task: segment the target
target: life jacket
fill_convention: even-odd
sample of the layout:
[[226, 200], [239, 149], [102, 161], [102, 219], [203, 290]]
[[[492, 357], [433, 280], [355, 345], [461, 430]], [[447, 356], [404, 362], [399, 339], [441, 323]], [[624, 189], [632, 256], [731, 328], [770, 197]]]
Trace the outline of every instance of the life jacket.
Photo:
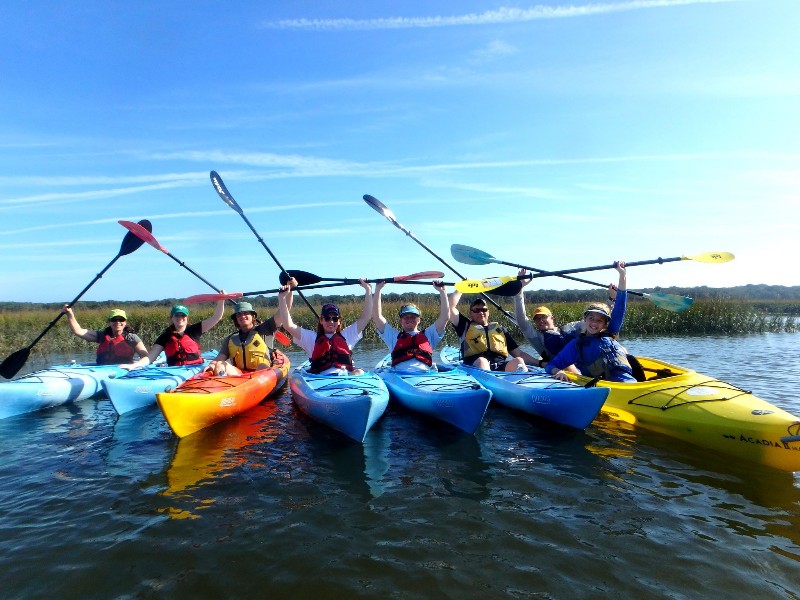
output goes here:
[[[591, 336], [581, 335], [577, 340], [577, 347], [579, 358], [577, 366], [583, 375], [611, 381], [625, 381], [626, 377], [620, 375], [624, 373], [634, 379], [632, 367], [627, 358], [627, 354], [622, 346], [609, 334], [602, 334], [598, 336]], [[591, 346], [599, 349], [598, 355], [592, 362], [588, 363], [585, 353]]]
[[432, 366], [433, 362], [433, 348], [424, 333], [420, 332], [412, 334], [405, 332], [399, 332], [397, 341], [391, 355], [392, 359], [391, 364], [395, 366], [400, 363], [412, 359], [416, 359], [428, 366]]
[[98, 346], [96, 352], [96, 361], [98, 365], [120, 364], [129, 363], [132, 361], [135, 351], [126, 340], [126, 331], [116, 337], [111, 338], [112, 332], [110, 328], [106, 328], [102, 333], [103, 337]]
[[267, 340], [272, 341], [272, 336], [268, 336], [265, 340], [256, 330], [251, 330], [244, 343], [237, 332], [228, 337], [227, 354], [232, 361], [234, 365], [241, 370], [247, 372], [251, 372], [257, 370], [260, 365], [272, 366], [272, 362], [270, 356], [270, 347]]
[[504, 333], [498, 324], [494, 322], [490, 323], [485, 327], [471, 321], [462, 338], [462, 353], [464, 360], [470, 362], [476, 358], [489, 354], [492, 357], [507, 357], [509, 354]]
[[168, 366], [179, 366], [195, 364], [199, 364], [203, 362], [201, 355], [201, 348], [198, 342], [185, 333], [181, 334], [177, 333], [174, 329], [169, 328], [170, 337], [164, 349]]
[[310, 365], [309, 372], [313, 374], [320, 373], [325, 370], [334, 367], [341, 368], [345, 368], [349, 371], [354, 371], [354, 366], [352, 358], [352, 353], [342, 333], [336, 332], [329, 339], [325, 334], [317, 336], [310, 360]]

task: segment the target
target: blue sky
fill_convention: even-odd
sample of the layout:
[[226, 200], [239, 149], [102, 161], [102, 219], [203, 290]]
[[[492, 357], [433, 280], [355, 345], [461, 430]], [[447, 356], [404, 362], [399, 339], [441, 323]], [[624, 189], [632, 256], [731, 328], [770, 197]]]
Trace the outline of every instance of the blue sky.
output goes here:
[[[69, 301], [115, 256], [125, 232], [115, 221], [150, 218], [157, 241], [198, 273], [230, 292], [275, 288], [279, 270], [240, 217], [219, 199], [208, 178], [215, 169], [282, 265], [328, 277], [383, 277], [446, 268], [362, 201], [367, 192], [382, 201], [413, 234], [470, 279], [512, 273], [508, 266], [463, 266], [450, 256], [450, 244], [470, 244], [502, 260], [552, 270], [724, 250], [738, 256], [731, 264], [707, 265], [689, 261], [630, 269], [629, 287], [766, 284], [800, 285], [797, 264], [800, 174], [800, 56], [795, 43], [800, 4], [794, 0], [676, 0], [528, 2], [340, 2], [230, 3], [194, 2], [31, 2], [4, 6], [0, 107], [0, 260], [0, 301]], [[148, 300], [209, 292], [208, 288], [164, 254], [145, 246], [118, 261], [84, 297], [88, 300]], [[538, 279], [537, 286], [549, 289], [589, 288], [563, 279]], [[585, 276], [605, 283], [615, 277], [607, 270]]]

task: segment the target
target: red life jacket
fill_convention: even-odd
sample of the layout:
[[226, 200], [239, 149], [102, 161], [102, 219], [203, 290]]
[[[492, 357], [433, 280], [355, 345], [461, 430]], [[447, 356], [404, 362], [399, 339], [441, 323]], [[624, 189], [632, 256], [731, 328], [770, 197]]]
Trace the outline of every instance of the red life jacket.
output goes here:
[[319, 335], [316, 340], [315, 344], [311, 357], [310, 373], [315, 374], [320, 373], [325, 370], [332, 367], [345, 368], [349, 371], [354, 370], [354, 365], [352, 359], [352, 353], [344, 337], [341, 333], [337, 332], [330, 338], [324, 335]]
[[111, 336], [111, 329], [107, 328], [103, 332], [103, 337], [98, 346], [96, 353], [96, 362], [100, 365], [119, 364], [130, 363], [134, 355], [134, 350], [127, 341], [125, 332], [118, 336], [113, 338]]
[[410, 334], [405, 332], [399, 332], [397, 341], [391, 354], [392, 360], [391, 365], [395, 366], [400, 363], [412, 359], [416, 359], [428, 366], [432, 366], [433, 360], [433, 348], [424, 333], [418, 332], [414, 334]]
[[168, 366], [179, 366], [197, 364], [203, 363], [200, 344], [190, 336], [186, 334], [179, 334], [170, 327], [170, 336], [169, 340], [164, 348]]

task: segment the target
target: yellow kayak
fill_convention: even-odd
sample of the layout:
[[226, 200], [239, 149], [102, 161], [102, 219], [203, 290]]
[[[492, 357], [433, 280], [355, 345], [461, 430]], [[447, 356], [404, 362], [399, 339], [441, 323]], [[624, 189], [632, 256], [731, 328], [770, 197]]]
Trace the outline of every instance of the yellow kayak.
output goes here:
[[230, 418], [255, 406], [270, 394], [284, 385], [287, 379], [291, 361], [282, 353], [275, 349], [271, 368], [235, 376], [214, 376], [208, 371], [204, 371], [183, 382], [172, 391], [156, 394], [157, 401], [170, 427], [178, 437], [184, 437], [220, 421]]
[[[633, 383], [598, 381], [596, 386], [610, 388], [610, 393], [602, 409], [609, 416], [665, 434], [696, 445], [789, 472], [800, 471], [800, 418], [769, 403], [738, 387], [694, 371], [651, 358], [637, 357], [646, 380]], [[573, 380], [584, 385], [591, 381], [589, 377], [577, 376]]]

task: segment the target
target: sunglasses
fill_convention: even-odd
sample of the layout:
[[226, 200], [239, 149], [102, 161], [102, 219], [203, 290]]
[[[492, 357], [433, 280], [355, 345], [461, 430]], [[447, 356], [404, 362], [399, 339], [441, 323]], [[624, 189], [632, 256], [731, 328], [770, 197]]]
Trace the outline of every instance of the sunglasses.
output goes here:
[[109, 319], [109, 322], [125, 322], [126, 320], [118, 317], [116, 318]]
[[325, 316], [321, 317], [323, 321], [331, 322], [335, 322], [339, 321], [339, 317], [338, 316], [334, 316], [328, 315], [330, 316]]
[[483, 313], [488, 313], [488, 309], [486, 308], [474, 308], [470, 310], [472, 311], [470, 312]]

